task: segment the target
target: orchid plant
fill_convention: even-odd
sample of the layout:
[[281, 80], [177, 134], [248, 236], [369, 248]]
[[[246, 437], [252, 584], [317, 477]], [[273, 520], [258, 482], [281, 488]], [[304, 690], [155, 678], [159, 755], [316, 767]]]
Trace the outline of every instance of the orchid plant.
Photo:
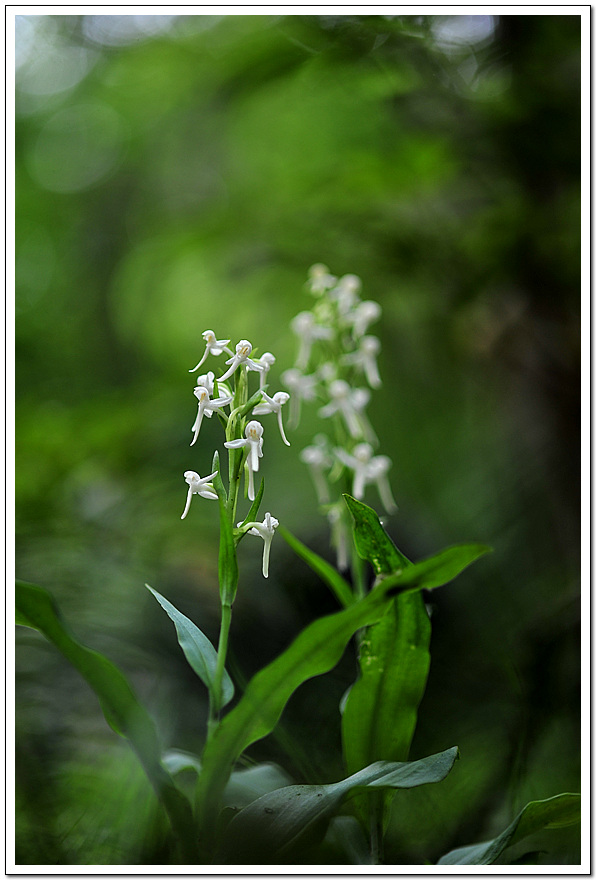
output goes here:
[[[249, 340], [241, 339], [233, 349], [211, 329], [201, 333], [205, 348], [191, 374], [210, 360], [211, 370], [198, 376], [193, 393], [198, 405], [190, 446], [200, 445], [203, 421], [215, 415], [223, 430], [222, 448], [213, 452], [211, 472], [204, 477], [192, 469], [183, 473], [188, 489], [181, 519], [192, 518], [193, 497], [217, 503], [220, 528], [218, 571], [221, 612], [217, 648], [199, 627], [152, 587], [147, 587], [173, 622], [180, 647], [207, 692], [209, 704], [207, 730], [195, 753], [162, 748], [153, 722], [118, 669], [103, 656], [80, 645], [65, 628], [49, 592], [40, 587], [17, 581], [17, 623], [40, 630], [78, 669], [98, 695], [108, 723], [129, 740], [170, 820], [175, 847], [171, 862], [177, 864], [311, 864], [332, 852], [336, 864], [382, 865], [391, 804], [400, 790], [442, 781], [451, 771], [458, 756], [457, 747], [411, 761], [409, 753], [430, 664], [430, 620], [422, 594], [446, 584], [490, 549], [480, 544], [459, 545], [414, 564], [396, 547], [374, 509], [363, 503], [370, 486], [388, 515], [397, 511], [389, 480], [391, 458], [377, 453], [378, 439], [365, 412], [373, 392], [381, 386], [380, 341], [368, 331], [382, 313], [376, 301], [360, 299], [361, 280], [355, 275], [335, 276], [321, 263], [310, 269], [307, 289], [315, 299], [313, 309], [301, 311], [290, 325], [298, 340], [297, 361], [280, 375], [286, 391], [273, 391], [269, 380], [277, 359], [270, 351], [258, 356]], [[278, 533], [334, 594], [338, 610], [310, 623], [283, 652], [250, 680], [239, 697], [226, 665], [233, 606], [240, 582], [238, 546], [246, 534], [263, 539], [262, 574], [268, 579], [272, 541]], [[295, 784], [282, 767], [268, 763], [241, 769], [239, 761], [250, 746], [273, 731], [291, 695], [304, 681], [332, 670], [351, 643], [358, 671], [339, 708], [345, 778], [327, 783]], [[290, 446], [283, 422], [283, 408], [289, 405], [288, 429], [297, 425], [302, 403], [315, 405], [327, 433], [319, 432], [298, 457], [310, 470], [320, 509], [329, 522], [336, 568], [292, 535], [269, 510], [260, 521], [264, 489], [261, 473], [267, 415], [275, 415], [282, 445]], [[528, 804], [502, 833], [486, 843], [460, 847], [440, 858], [440, 865], [493, 864], [511, 844], [540, 829], [577, 822], [579, 794], [564, 794]], [[196, 778], [190, 792], [181, 779], [185, 769]], [[241, 515], [243, 474], [248, 510]], [[226, 354], [218, 378], [216, 360]]]

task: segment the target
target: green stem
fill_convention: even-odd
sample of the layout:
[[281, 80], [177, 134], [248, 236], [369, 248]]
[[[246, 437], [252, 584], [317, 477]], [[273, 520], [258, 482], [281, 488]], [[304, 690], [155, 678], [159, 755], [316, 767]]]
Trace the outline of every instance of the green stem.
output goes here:
[[222, 603], [222, 611], [217, 656], [217, 661], [213, 684], [212, 695], [209, 708], [208, 733], [209, 738], [216, 728], [219, 722], [219, 715], [221, 710], [223, 677], [227, 655], [228, 640], [232, 616], [232, 606], [226, 603]]

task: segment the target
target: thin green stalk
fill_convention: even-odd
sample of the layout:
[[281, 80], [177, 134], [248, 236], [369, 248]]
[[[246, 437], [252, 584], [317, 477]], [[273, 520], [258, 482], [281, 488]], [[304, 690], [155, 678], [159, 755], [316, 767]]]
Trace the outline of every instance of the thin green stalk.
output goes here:
[[217, 661], [213, 684], [213, 698], [210, 704], [209, 726], [211, 733], [215, 728], [219, 721], [219, 716], [221, 709], [223, 677], [227, 655], [228, 641], [229, 634], [232, 616], [232, 606], [226, 603], [222, 603], [222, 612], [219, 639], [217, 653]]

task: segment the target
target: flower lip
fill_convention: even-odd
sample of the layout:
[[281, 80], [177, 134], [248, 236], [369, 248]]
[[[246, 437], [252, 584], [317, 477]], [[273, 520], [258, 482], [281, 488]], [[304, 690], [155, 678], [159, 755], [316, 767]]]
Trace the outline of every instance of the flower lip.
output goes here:
[[253, 420], [246, 425], [245, 432], [247, 439], [254, 441], [258, 441], [262, 437], [264, 429], [260, 422]]
[[208, 400], [210, 396], [209, 388], [201, 385], [197, 385], [193, 390], [194, 395], [201, 401]]
[[244, 357], [249, 356], [252, 352], [252, 344], [247, 340], [242, 340], [237, 343], [236, 348], [236, 353]]

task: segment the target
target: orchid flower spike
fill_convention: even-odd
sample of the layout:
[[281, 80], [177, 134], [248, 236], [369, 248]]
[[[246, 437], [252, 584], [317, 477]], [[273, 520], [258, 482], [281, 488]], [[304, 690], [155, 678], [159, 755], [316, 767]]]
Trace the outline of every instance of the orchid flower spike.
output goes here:
[[224, 443], [225, 448], [233, 449], [248, 447], [248, 455], [246, 464], [248, 469], [248, 497], [251, 501], [255, 500], [254, 481], [254, 473], [258, 472], [259, 468], [259, 460], [262, 456], [263, 441], [262, 437], [263, 433], [263, 428], [259, 421], [253, 420], [246, 425], [245, 432], [245, 438], [238, 439]]
[[340, 413], [344, 419], [350, 435], [355, 438], [363, 436], [366, 432], [363, 421], [363, 411], [370, 398], [370, 392], [366, 389], [352, 389], [345, 380], [337, 379], [330, 383], [328, 391], [332, 400], [319, 410], [319, 416], [323, 418], [331, 417], [336, 413]]
[[230, 339], [218, 340], [212, 330], [206, 330], [201, 334], [206, 344], [206, 348], [202, 358], [196, 366], [188, 372], [193, 372], [200, 368], [205, 361], [209, 354], [218, 355], [222, 354], [225, 351], [231, 355], [232, 353], [228, 346]]
[[291, 393], [290, 398], [290, 413], [289, 426], [296, 428], [300, 419], [301, 403], [303, 399], [309, 401], [316, 398], [316, 388], [318, 380], [316, 375], [304, 375], [298, 368], [291, 368], [282, 373], [281, 378], [282, 384], [289, 389]]
[[313, 342], [320, 339], [328, 339], [332, 338], [334, 332], [332, 328], [318, 324], [315, 317], [312, 312], [304, 311], [297, 314], [292, 320], [290, 326], [294, 333], [299, 337], [300, 341], [299, 351], [296, 362], [296, 368], [305, 369], [308, 363]]
[[212, 483], [210, 481], [217, 475], [217, 471], [206, 477], [201, 478], [199, 474], [193, 471], [188, 471], [184, 473], [184, 479], [189, 485], [186, 504], [181, 519], [185, 518], [188, 512], [193, 494], [197, 494], [202, 497], [214, 500], [218, 498]]
[[263, 576], [267, 579], [269, 571], [269, 561], [271, 544], [276, 530], [280, 522], [268, 512], [267, 512], [262, 523], [252, 522], [244, 524], [238, 522], [238, 527], [244, 526], [244, 528], [251, 526], [247, 533], [253, 535], [261, 537], [264, 541], [262, 569]]
[[267, 380], [267, 375], [273, 364], [275, 364], [276, 360], [275, 356], [269, 352], [265, 352], [257, 361], [262, 367], [259, 377], [260, 382], [259, 385], [260, 390], [262, 390]]
[[262, 391], [263, 402], [254, 407], [253, 412], [256, 415], [263, 415], [271, 413], [277, 413], [279, 430], [283, 441], [288, 447], [290, 444], [285, 434], [282, 419], [282, 414], [281, 410], [283, 405], [290, 399], [290, 395], [286, 392], [282, 391], [276, 392], [271, 398], [266, 392]]
[[198, 437], [202, 421], [204, 415], [211, 419], [214, 412], [218, 412], [222, 407], [230, 404], [233, 400], [233, 396], [228, 396], [211, 399], [208, 388], [204, 386], [197, 386], [193, 392], [197, 398], [198, 402], [198, 412], [194, 423], [191, 429], [194, 433], [193, 439], [190, 445], [194, 445]]
[[352, 313], [350, 320], [352, 324], [352, 328], [354, 337], [358, 338], [365, 334], [370, 324], [378, 320], [382, 313], [380, 305], [376, 301], [368, 300], [358, 304]]
[[298, 457], [308, 466], [316, 491], [319, 504], [327, 504], [330, 500], [328, 487], [324, 472], [330, 468], [333, 462], [326, 448], [326, 442], [316, 443], [303, 449]]
[[337, 280], [335, 276], [331, 275], [327, 266], [318, 262], [309, 268], [308, 272], [309, 278], [309, 285], [311, 293], [317, 295], [321, 295], [327, 290], [333, 287]]
[[387, 477], [387, 473], [392, 463], [389, 457], [383, 455], [373, 456], [373, 447], [368, 443], [360, 443], [355, 446], [351, 454], [339, 447], [334, 450], [337, 457], [341, 462], [353, 471], [353, 488], [352, 493], [354, 497], [360, 500], [364, 497], [365, 488], [370, 483], [376, 484], [382, 503], [388, 513], [392, 513], [397, 509]]
[[249, 358], [252, 351], [252, 344], [247, 340], [241, 340], [236, 346], [236, 351], [234, 355], [226, 361], [226, 365], [230, 365], [228, 370], [221, 376], [220, 381], [225, 381], [234, 373], [239, 366], [244, 365], [250, 370], [259, 371], [263, 371], [263, 366], [256, 360]]
[[376, 358], [381, 349], [380, 340], [376, 337], [371, 335], [361, 336], [358, 349], [344, 356], [343, 362], [347, 364], [352, 364], [365, 374], [368, 384], [373, 388], [381, 387], [382, 383], [379, 373]]

